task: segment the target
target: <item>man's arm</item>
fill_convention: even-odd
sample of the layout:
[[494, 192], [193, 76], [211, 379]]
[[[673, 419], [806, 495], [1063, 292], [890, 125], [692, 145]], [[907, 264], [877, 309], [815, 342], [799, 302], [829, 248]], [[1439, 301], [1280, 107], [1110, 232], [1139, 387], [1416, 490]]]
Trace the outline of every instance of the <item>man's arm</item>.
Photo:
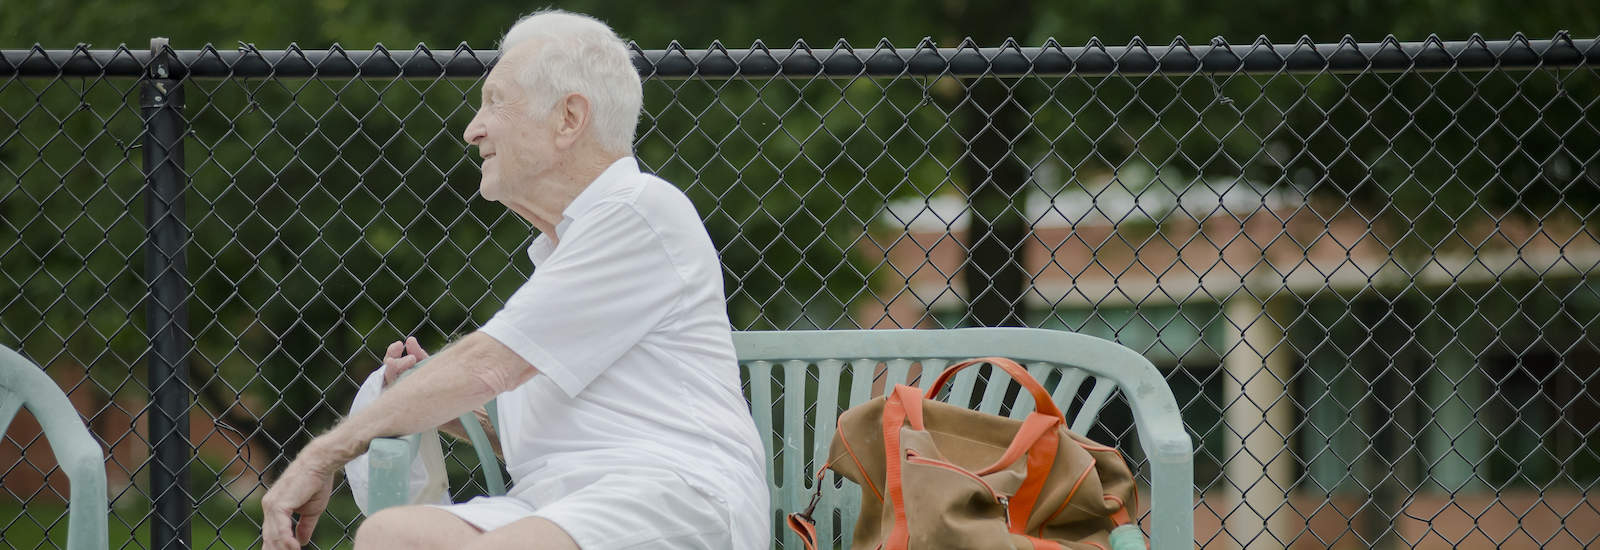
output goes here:
[[[430, 356], [414, 336], [406, 339], [394, 342], [387, 347], [383, 360], [383, 388], [386, 389], [393, 385], [397, 379], [406, 374], [421, 361]], [[481, 407], [472, 413], [479, 425], [487, 435], [495, 454], [503, 458], [495, 427], [491, 421], [485, 408]], [[438, 427], [439, 431], [461, 441], [472, 442], [459, 418]]]
[[333, 468], [339, 467], [363, 453], [374, 438], [405, 435], [439, 427], [470, 411], [482, 412], [484, 403], [501, 393], [517, 387], [537, 374], [537, 369], [495, 339], [479, 332], [475, 332], [430, 358], [429, 364], [397, 382], [372, 403], [308, 444], [299, 460], [312, 459]]
[[[308, 444], [263, 497], [263, 548], [291, 550], [308, 543], [320, 515], [325, 511], [332, 488], [333, 472], [366, 450], [372, 439], [414, 433], [434, 428], [469, 411], [479, 408], [490, 399], [531, 379], [538, 372], [533, 366], [493, 338], [483, 333], [473, 333], [435, 356], [429, 366], [398, 382], [372, 403]], [[297, 526], [293, 519], [293, 514], [301, 515]]]

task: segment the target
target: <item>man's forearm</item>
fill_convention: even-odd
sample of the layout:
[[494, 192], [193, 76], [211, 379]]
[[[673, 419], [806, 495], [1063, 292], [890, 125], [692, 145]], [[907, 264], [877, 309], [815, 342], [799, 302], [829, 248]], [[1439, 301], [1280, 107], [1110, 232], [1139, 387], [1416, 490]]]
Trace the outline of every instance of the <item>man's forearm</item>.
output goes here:
[[435, 428], [484, 405], [489, 399], [530, 379], [537, 371], [519, 356], [489, 336], [479, 333], [474, 333], [430, 358], [427, 363], [386, 390], [370, 405], [338, 424], [334, 429], [312, 441], [304, 453], [314, 454], [317, 462], [331, 468], [337, 468], [365, 451], [374, 438], [411, 434]]

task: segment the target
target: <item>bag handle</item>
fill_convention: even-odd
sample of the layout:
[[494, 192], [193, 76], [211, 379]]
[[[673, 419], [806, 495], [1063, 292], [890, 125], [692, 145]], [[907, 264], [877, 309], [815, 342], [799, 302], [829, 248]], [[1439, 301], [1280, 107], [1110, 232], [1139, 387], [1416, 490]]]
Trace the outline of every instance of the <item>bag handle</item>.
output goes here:
[[[1028, 459], [1027, 471], [1022, 485], [1006, 507], [1011, 532], [1023, 535], [1054, 464], [1059, 438], [1056, 428], [1066, 425], [1065, 419], [1043, 387], [1016, 362], [1000, 357], [987, 357], [964, 361], [946, 369], [930, 388], [926, 398], [932, 398], [961, 369], [986, 362], [1004, 370], [1030, 391], [1036, 402], [1036, 410], [1028, 416], [1002, 457], [996, 463], [975, 474], [981, 476], [1006, 468], [1025, 455]], [[915, 387], [900, 385], [887, 395], [883, 416], [886, 457], [886, 484], [894, 511], [894, 525], [885, 542], [884, 550], [903, 550], [909, 546], [909, 532], [899, 470], [900, 432], [903, 423], [909, 421], [915, 430], [924, 430], [921, 407], [924, 394]]]
[[787, 516], [786, 521], [787, 527], [800, 538], [806, 550], [817, 550], [815, 521], [812, 515], [820, 501], [823, 488], [822, 484], [827, 470], [831, 467], [831, 463], [825, 463], [817, 470], [814, 482], [814, 490], [809, 504], [803, 512], [792, 513]]
[[1032, 394], [1037, 412], [1058, 418], [1065, 422], [1064, 416], [1043, 386], [1015, 361], [1001, 357], [984, 357], [963, 361], [946, 369], [930, 387], [927, 394], [930, 399], [936, 397], [948, 381], [953, 378], [955, 373], [967, 367], [979, 364], [988, 363], [1003, 370]]

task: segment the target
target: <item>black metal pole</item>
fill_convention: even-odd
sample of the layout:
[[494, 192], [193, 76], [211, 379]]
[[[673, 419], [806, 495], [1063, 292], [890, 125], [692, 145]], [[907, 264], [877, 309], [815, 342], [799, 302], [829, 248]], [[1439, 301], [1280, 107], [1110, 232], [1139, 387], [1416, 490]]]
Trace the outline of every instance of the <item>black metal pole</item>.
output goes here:
[[150, 340], [149, 373], [151, 400], [147, 412], [151, 445], [150, 484], [152, 499], [151, 549], [159, 550], [187, 549], [191, 547], [190, 515], [193, 509], [189, 483], [189, 468], [193, 455], [189, 437], [190, 390], [187, 385], [187, 357], [190, 347], [186, 301], [190, 290], [186, 274], [185, 246], [190, 236], [185, 220], [184, 199], [186, 180], [183, 141], [188, 129], [183, 114], [184, 98], [180, 80], [172, 79], [174, 59], [164, 37], [151, 39], [152, 64], [141, 86], [141, 113], [146, 126], [142, 144], [146, 189], [146, 219], [145, 274], [149, 289], [146, 305], [147, 332]]

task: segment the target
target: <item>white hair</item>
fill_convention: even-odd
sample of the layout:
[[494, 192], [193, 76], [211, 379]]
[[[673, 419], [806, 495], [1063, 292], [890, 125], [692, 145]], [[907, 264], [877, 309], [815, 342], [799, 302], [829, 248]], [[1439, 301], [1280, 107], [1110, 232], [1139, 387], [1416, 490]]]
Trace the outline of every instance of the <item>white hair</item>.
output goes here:
[[642, 85], [626, 45], [607, 24], [592, 17], [556, 9], [545, 9], [520, 18], [503, 36], [499, 45], [502, 58], [514, 47], [531, 39], [540, 39], [543, 43], [534, 57], [527, 62], [515, 79], [523, 88], [533, 113], [552, 109], [557, 101], [571, 93], [576, 93], [587, 99], [590, 105], [590, 123], [595, 141], [607, 152], [627, 155], [631, 150], [642, 103]]

